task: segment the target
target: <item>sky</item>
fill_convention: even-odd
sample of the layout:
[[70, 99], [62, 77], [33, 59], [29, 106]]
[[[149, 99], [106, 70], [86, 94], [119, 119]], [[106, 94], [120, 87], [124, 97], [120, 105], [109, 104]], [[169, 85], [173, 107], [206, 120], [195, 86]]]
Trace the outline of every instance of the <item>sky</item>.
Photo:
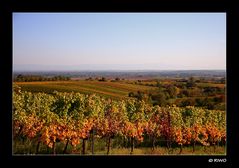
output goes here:
[[226, 13], [13, 13], [13, 70], [101, 70], [183, 70], [226, 69]]

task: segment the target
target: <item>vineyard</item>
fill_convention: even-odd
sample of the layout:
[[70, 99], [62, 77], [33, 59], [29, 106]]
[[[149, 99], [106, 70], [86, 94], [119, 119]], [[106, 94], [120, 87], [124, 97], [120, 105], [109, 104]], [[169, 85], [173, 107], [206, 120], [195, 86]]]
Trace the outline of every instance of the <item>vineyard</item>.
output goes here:
[[87, 81], [82, 80], [78, 81], [55, 81], [33, 82], [17, 82], [15, 83], [23, 89], [21, 90], [32, 92], [40, 92], [44, 91], [46, 93], [51, 93], [55, 90], [61, 92], [79, 92], [83, 94], [90, 94], [94, 93], [99, 95], [102, 96], [115, 99], [121, 99], [127, 97], [129, 92], [137, 92], [138, 90], [143, 91], [150, 91], [155, 90], [155, 87], [147, 86], [136, 85], [123, 82], [112, 82], [108, 81], [104, 82], [94, 81]]
[[[209, 110], [204, 108], [191, 106], [183, 107], [169, 106], [165, 107], [155, 106], [135, 99], [113, 100], [109, 98], [105, 98], [92, 94], [83, 94], [74, 92], [68, 93], [55, 91], [51, 94], [43, 93], [35, 93], [24, 91], [14, 85], [13, 100], [13, 150], [15, 154], [51, 154], [71, 154], [71, 153], [83, 155], [88, 153], [87, 143], [90, 143], [90, 154], [95, 154], [96, 146], [100, 144], [100, 147], [104, 154], [111, 154], [115, 146], [122, 149], [129, 149], [129, 154], [134, 154], [137, 149], [148, 148], [153, 151], [159, 147], [166, 147], [169, 153], [175, 147], [179, 148], [179, 155], [185, 148], [190, 147], [192, 148], [191, 154], [196, 153], [198, 145], [205, 150], [212, 147], [215, 153], [216, 148], [222, 147], [225, 148], [226, 138], [226, 112], [219, 110]], [[29, 150], [18, 151], [19, 146], [26, 143], [30, 146]]]

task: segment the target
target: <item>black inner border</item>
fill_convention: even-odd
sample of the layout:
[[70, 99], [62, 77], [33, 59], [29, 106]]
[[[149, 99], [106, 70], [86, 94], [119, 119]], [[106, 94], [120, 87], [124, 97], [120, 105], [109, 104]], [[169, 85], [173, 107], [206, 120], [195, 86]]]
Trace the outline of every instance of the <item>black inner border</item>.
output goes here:
[[[152, 166], [154, 165], [158, 167], [175, 165], [178, 166], [186, 166], [227, 167], [229, 168], [237, 162], [238, 149], [238, 115], [239, 111], [238, 90], [239, 85], [237, 81], [237, 61], [236, 57], [239, 56], [238, 52], [239, 36], [238, 32], [239, 30], [239, 7], [235, 4], [227, 4], [225, 0], [177, 0], [162, 0], [154, 1], [150, 0], [146, 1], [136, 1], [114, 0], [106, 2], [104, 1], [57, 1], [28, 1], [24, 0], [20, 1], [15, 1], [4, 1], [0, 8], [0, 24], [2, 47], [3, 51], [0, 58], [1, 60], [1, 81], [0, 86], [1, 90], [0, 95], [1, 99], [0, 122], [0, 160], [2, 165], [5, 161], [9, 166], [16, 163], [18, 165], [22, 164], [36, 166], [48, 166], [50, 161], [54, 165], [64, 165], [69, 166], [73, 163], [77, 166], [90, 166], [95, 163], [98, 166], [107, 166], [111, 167], [118, 166]], [[227, 156], [221, 156], [212, 155], [208, 156], [94, 156], [26, 156], [12, 156], [12, 118], [11, 114], [12, 102], [12, 53], [12, 13], [14, 12], [208, 12], [225, 12], [227, 16]], [[226, 163], [209, 163], [208, 158], [217, 159], [227, 159]]]

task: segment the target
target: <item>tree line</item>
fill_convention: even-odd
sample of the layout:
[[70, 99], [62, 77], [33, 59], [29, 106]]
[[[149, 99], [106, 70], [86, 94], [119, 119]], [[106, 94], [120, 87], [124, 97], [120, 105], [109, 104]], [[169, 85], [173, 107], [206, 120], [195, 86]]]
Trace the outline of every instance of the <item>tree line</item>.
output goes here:
[[207, 85], [205, 86], [200, 86], [198, 85], [198, 81], [192, 77], [187, 80], [178, 82], [175, 82], [171, 81], [166, 84], [164, 84], [159, 80], [156, 81], [156, 85], [152, 84], [145, 84], [141, 83], [143, 81], [139, 81], [142, 85], [147, 85], [145, 86], [151, 85], [156, 86], [158, 89], [151, 92], [148, 91], [144, 92], [143, 91], [131, 92], [127, 95], [130, 97], [133, 97], [139, 100], [143, 100], [154, 105], [165, 106], [174, 104], [181, 107], [192, 106], [203, 107], [208, 109], [225, 110], [225, 102], [226, 98], [225, 93], [225, 87], [220, 87]]
[[26, 82], [41, 81], [69, 81], [70, 79], [70, 77], [58, 75], [58, 76], [49, 77], [45, 77], [40, 75], [24, 75], [20, 74], [16, 76], [13, 79], [13, 81], [18, 82]]

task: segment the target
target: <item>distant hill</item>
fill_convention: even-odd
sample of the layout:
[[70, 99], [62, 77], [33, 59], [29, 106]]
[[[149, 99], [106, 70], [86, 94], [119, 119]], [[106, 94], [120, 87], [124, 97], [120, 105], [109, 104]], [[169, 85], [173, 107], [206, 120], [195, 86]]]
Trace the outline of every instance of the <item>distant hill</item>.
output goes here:
[[170, 70], [154, 70], [156, 71], [150, 70], [126, 70], [116, 71], [110, 70], [112, 71], [14, 71], [14, 76], [21, 74], [24, 75], [40, 75], [48, 77], [62, 75], [60, 76], [65, 76], [73, 78], [79, 77], [78, 78], [99, 77], [103, 76], [107, 78], [113, 78], [118, 77], [127, 79], [132, 78], [137, 78], [135, 79], [142, 78], [153, 78], [168, 77], [173, 78], [171, 77], [183, 78], [192, 77], [190, 76], [199, 77], [206, 77], [204, 78], [210, 77], [208, 78], [215, 77], [226, 77], [226, 71], [224, 70]]

